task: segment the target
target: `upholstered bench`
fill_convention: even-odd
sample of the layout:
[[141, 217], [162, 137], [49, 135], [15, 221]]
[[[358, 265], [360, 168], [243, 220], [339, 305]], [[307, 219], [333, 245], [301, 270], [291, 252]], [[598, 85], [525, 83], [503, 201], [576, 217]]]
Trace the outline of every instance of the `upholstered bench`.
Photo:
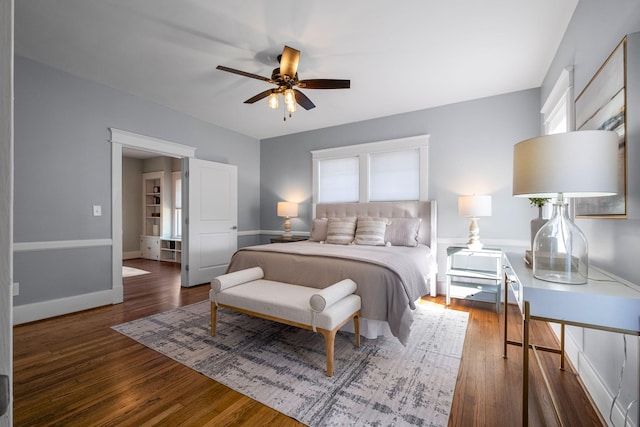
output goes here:
[[210, 293], [211, 307], [211, 335], [216, 336], [217, 307], [221, 307], [254, 316], [321, 333], [324, 337], [327, 367], [326, 376], [333, 376], [333, 368], [335, 335], [339, 329], [353, 318], [356, 346], [360, 346], [359, 321], [361, 305], [360, 297], [354, 294], [357, 286], [351, 279], [345, 279], [323, 289], [319, 289], [263, 279], [264, 274], [260, 266], [218, 276], [212, 280]]

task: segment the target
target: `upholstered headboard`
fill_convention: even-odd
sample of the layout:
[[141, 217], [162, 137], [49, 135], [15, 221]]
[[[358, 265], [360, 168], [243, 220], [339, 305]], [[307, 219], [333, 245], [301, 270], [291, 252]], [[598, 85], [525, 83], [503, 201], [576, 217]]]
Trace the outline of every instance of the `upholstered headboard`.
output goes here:
[[399, 201], [395, 202], [342, 203], [321, 203], [316, 205], [315, 214], [315, 218], [344, 217], [362, 216], [375, 217], [397, 218], [406, 217], [418, 217], [422, 219], [418, 236], [419, 242], [430, 247], [434, 254], [437, 249], [437, 218], [436, 201]]

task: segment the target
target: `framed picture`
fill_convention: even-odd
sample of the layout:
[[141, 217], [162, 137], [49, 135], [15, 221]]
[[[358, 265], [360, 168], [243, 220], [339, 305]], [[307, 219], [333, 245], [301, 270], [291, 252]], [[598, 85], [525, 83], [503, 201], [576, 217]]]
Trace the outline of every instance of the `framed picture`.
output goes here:
[[576, 217], [585, 218], [626, 218], [627, 213], [626, 206], [626, 85], [626, 37], [618, 45], [588, 84], [575, 100], [575, 122], [577, 130], [608, 130], [615, 131], [618, 135], [618, 191], [616, 196], [579, 198], [574, 199]]

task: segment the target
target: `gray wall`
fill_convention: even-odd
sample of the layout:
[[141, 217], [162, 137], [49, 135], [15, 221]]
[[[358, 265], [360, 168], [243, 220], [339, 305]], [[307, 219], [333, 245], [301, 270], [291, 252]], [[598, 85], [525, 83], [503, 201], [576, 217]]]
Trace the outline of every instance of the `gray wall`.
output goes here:
[[429, 133], [429, 198], [437, 200], [439, 220], [438, 235], [442, 241], [467, 242], [469, 219], [457, 216], [457, 196], [475, 194], [492, 194], [493, 216], [480, 219], [481, 239], [486, 244], [492, 241], [517, 240], [527, 241], [529, 237], [529, 220], [538, 213], [530, 208], [527, 200], [513, 198], [511, 194], [512, 166], [512, 147], [516, 142], [539, 134], [539, 90], [532, 89], [523, 91], [409, 113], [335, 127], [269, 139], [262, 141], [261, 174], [261, 191], [262, 227], [266, 230], [281, 230], [283, 220], [275, 215], [276, 201], [288, 199], [301, 202], [299, 218], [292, 219], [292, 231], [310, 231], [312, 193], [311, 150], [400, 138]]
[[[597, 0], [580, 0], [571, 23], [541, 88], [362, 122], [270, 139], [262, 141], [261, 174], [261, 216], [263, 230], [281, 230], [283, 220], [274, 214], [277, 200], [301, 201], [300, 217], [292, 220], [293, 231], [310, 231], [312, 179], [310, 150], [399, 138], [425, 133], [430, 135], [429, 198], [437, 200], [439, 208], [439, 239], [443, 246], [454, 241], [466, 242], [468, 221], [457, 216], [457, 195], [483, 192], [493, 196], [493, 217], [480, 219], [481, 239], [486, 244], [493, 241], [504, 247], [529, 241], [529, 220], [538, 213], [530, 208], [526, 199], [512, 198], [511, 193], [513, 145], [521, 140], [541, 134], [540, 108], [565, 66], [575, 66], [575, 95], [580, 92], [610, 53], [625, 35], [640, 31], [640, 1], [622, 0], [614, 3]], [[633, 35], [628, 44], [630, 73], [628, 77], [627, 147], [629, 219], [623, 220], [577, 220], [590, 242], [590, 261], [634, 283], [640, 284], [637, 256], [640, 251], [640, 86], [640, 37]], [[569, 327], [568, 334], [573, 346], [572, 361], [589, 388], [606, 419], [620, 379], [620, 370], [625, 356], [623, 337], [618, 334]], [[622, 408], [638, 397], [638, 337], [628, 337], [626, 370], [618, 408]], [[637, 402], [631, 414], [634, 425], [638, 425]], [[444, 270], [444, 257], [439, 255], [440, 273]], [[615, 425], [622, 425], [618, 417]]]
[[[627, 192], [628, 220], [593, 219], [577, 221], [578, 226], [588, 235], [590, 259], [596, 264], [608, 269], [629, 281], [640, 284], [640, 270], [637, 266], [636, 256], [640, 251], [640, 167], [640, 85], [640, 36], [636, 34], [628, 40], [627, 52], [628, 68], [630, 73], [627, 77], [627, 146], [628, 188]], [[611, 3], [594, 0], [580, 0], [572, 21], [541, 88], [542, 102], [546, 99], [562, 69], [568, 66], [574, 66], [574, 92], [577, 97], [624, 36], [640, 31], [640, 2], [633, 0], [615, 1], [615, 13], [611, 13]]]
[[[141, 99], [51, 68], [28, 59], [16, 56], [15, 71], [15, 211], [14, 242], [42, 242], [76, 240], [107, 239], [111, 237], [111, 151], [109, 127], [116, 128], [197, 147], [196, 158], [238, 165], [239, 197], [238, 221], [239, 231], [260, 229], [259, 196], [260, 145], [258, 140], [195, 119]], [[20, 295], [14, 298], [14, 306], [111, 289], [111, 249], [105, 246], [90, 249], [64, 249], [16, 252], [14, 262], [14, 277], [20, 284]], [[100, 218], [91, 215], [91, 205], [102, 205], [103, 214]], [[90, 277], [82, 271], [81, 263], [91, 266]]]
[[[588, 238], [590, 262], [640, 286], [640, 269], [637, 264], [640, 251], [640, 33], [640, 3], [636, 0], [619, 0], [615, 2], [606, 2], [598, 0], [580, 0], [568, 29], [541, 88], [541, 103], [545, 100], [563, 68], [574, 66], [574, 95], [579, 94], [625, 35], [629, 35], [627, 49], [627, 196], [628, 218], [620, 220], [608, 219], [579, 219], [575, 221]], [[623, 335], [578, 328], [568, 328], [567, 334], [577, 347], [579, 353], [572, 356], [573, 362], [589, 386], [594, 370], [604, 385], [605, 392], [598, 392], [598, 384], [591, 387], [592, 394], [603, 397], [596, 399], [605, 418], [609, 418], [610, 398], [617, 393], [621, 367], [625, 356]], [[633, 399], [638, 399], [640, 392], [638, 365], [639, 338], [627, 337], [627, 358], [621, 395], [618, 402], [620, 408], [625, 408]], [[639, 425], [639, 405], [637, 401], [632, 409], [630, 418], [635, 426]], [[622, 425], [621, 418], [615, 419], [617, 425]]]
[[139, 237], [142, 233], [142, 177], [142, 159], [123, 157], [122, 164], [122, 231], [122, 241], [123, 253], [134, 252], [140, 252], [140, 239]]

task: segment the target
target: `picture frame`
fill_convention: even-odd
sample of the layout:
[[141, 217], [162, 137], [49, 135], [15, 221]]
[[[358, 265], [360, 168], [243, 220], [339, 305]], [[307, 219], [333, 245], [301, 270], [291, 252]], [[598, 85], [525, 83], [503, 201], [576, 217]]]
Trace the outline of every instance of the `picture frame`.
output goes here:
[[627, 217], [626, 140], [626, 36], [617, 46], [575, 100], [575, 120], [576, 130], [608, 130], [615, 131], [618, 135], [618, 163], [617, 167], [618, 181], [618, 192], [615, 196], [575, 198], [574, 202], [576, 218], [614, 218], [623, 219]]

